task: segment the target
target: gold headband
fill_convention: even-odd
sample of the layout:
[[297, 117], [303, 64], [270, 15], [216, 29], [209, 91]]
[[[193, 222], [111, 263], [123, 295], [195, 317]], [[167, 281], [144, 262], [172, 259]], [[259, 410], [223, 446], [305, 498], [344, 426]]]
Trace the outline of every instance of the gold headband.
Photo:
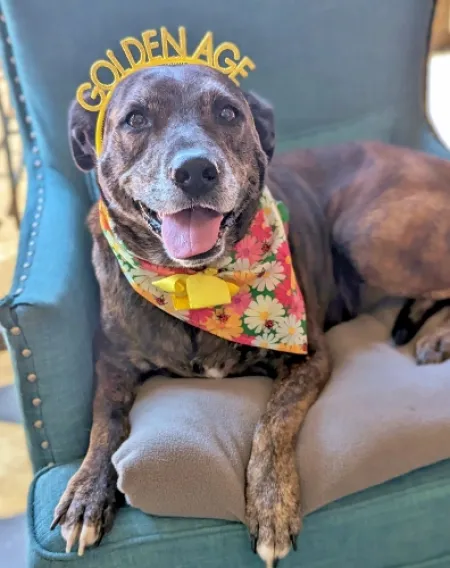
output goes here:
[[[77, 88], [76, 99], [83, 108], [89, 111], [98, 113], [95, 136], [96, 155], [101, 155], [102, 147], [103, 128], [106, 110], [114, 90], [121, 81], [141, 69], [165, 65], [178, 65], [191, 64], [208, 66], [228, 76], [235, 84], [239, 85], [238, 77], [248, 77], [248, 70], [255, 70], [255, 63], [247, 56], [241, 57], [238, 47], [230, 42], [223, 42], [214, 49], [213, 35], [211, 31], [207, 32], [191, 55], [188, 55], [186, 31], [184, 27], [178, 27], [178, 39], [171, 35], [164, 26], [159, 30], [153, 29], [142, 32], [140, 40], [133, 37], [128, 37], [119, 42], [129, 66], [123, 67], [112, 50], [106, 50], [106, 59], [96, 60], [90, 68], [90, 82], [85, 82]], [[98, 75], [101, 70], [111, 73], [112, 80], [108, 83], [101, 81]], [[83, 96], [87, 93], [92, 101], [99, 101], [91, 104]]]

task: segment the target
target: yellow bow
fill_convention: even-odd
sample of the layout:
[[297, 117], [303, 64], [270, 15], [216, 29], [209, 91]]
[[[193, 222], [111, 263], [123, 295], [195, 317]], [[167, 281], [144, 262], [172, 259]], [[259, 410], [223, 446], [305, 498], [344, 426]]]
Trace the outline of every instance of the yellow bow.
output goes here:
[[233, 296], [239, 291], [239, 287], [232, 283], [226, 281], [217, 276], [217, 269], [208, 268], [203, 272], [191, 275], [183, 274], [175, 274], [151, 283], [163, 291], [171, 294], [172, 299], [175, 310], [182, 310], [208, 308], [230, 303]]

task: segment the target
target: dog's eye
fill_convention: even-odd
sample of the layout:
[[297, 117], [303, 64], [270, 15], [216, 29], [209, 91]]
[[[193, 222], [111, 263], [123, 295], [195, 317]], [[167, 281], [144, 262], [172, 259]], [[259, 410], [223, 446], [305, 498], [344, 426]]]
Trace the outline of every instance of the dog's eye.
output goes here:
[[142, 113], [136, 111], [132, 111], [134, 112], [131, 112], [127, 115], [125, 120], [127, 124], [133, 128], [139, 128], [143, 127], [146, 123], [146, 119]]
[[219, 114], [220, 118], [225, 121], [227, 122], [231, 122], [236, 119], [238, 113], [237, 109], [236, 109], [230, 105], [226, 105], [228, 106], [223, 107]]

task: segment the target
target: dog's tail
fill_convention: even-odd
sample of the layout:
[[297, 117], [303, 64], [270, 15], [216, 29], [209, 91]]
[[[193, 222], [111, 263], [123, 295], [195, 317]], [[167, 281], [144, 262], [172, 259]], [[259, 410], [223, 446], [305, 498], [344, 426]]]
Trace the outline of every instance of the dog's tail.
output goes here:
[[413, 339], [420, 329], [426, 322], [431, 317], [445, 307], [450, 306], [450, 299], [446, 299], [437, 301], [429, 300], [420, 300], [408, 299], [396, 319], [392, 332], [392, 336], [394, 343], [398, 346], [404, 345]]

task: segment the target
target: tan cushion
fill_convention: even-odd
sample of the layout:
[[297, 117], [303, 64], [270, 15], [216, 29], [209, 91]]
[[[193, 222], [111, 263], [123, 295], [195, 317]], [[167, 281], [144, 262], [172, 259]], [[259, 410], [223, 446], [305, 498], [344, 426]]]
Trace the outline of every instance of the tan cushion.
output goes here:
[[[341, 497], [450, 456], [450, 362], [431, 366], [417, 366], [412, 355], [412, 345], [398, 350], [390, 346], [389, 331], [398, 308], [385, 303], [371, 315], [363, 315], [330, 331], [327, 336], [334, 360], [333, 378], [309, 413], [299, 439], [298, 450], [304, 509], [309, 512]], [[217, 381], [210, 379], [153, 379], [142, 387], [131, 414], [131, 435], [113, 457], [119, 476], [119, 487], [132, 505], [152, 514], [175, 516], [218, 518], [243, 521], [244, 517], [244, 474], [249, 457], [253, 429], [270, 396], [272, 385], [269, 379], [249, 378]]]

